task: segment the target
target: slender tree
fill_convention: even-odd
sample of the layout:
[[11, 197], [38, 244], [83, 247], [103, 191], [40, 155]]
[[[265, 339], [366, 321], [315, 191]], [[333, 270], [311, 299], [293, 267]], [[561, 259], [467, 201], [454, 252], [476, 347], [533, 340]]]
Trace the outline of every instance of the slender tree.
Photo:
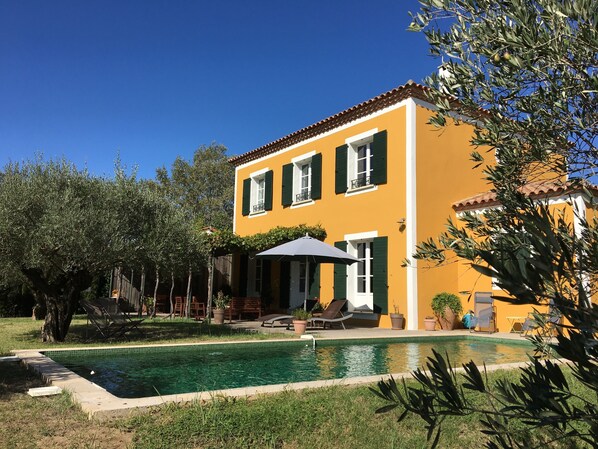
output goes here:
[[228, 162], [228, 158], [226, 154], [227, 148], [221, 144], [211, 143], [213, 144], [200, 146], [195, 152], [191, 162], [185, 160], [179, 156], [175, 160], [169, 173], [165, 167], [158, 169], [156, 177], [159, 185], [173, 200], [187, 211], [194, 220], [200, 220], [203, 226], [221, 229], [231, 229], [234, 194], [234, 170]]
[[[400, 406], [405, 410], [400, 419], [410, 412], [421, 416], [428, 425], [430, 442], [436, 447], [445, 418], [479, 412], [489, 448], [526, 448], [579, 443], [594, 447], [598, 438], [598, 308], [592, 301], [598, 269], [598, 222], [576, 209], [578, 226], [572, 227], [570, 218], [525, 196], [521, 187], [532, 181], [549, 180], [584, 191], [596, 171], [598, 118], [598, 3], [594, 0], [518, 0], [497, 2], [486, 0], [422, 0], [422, 10], [413, 16], [412, 30], [425, 32], [432, 54], [443, 57], [442, 72], [427, 79], [438, 114], [430, 122], [438, 127], [458, 125], [460, 120], [468, 120], [475, 128], [471, 160], [481, 166], [487, 153], [498, 162], [487, 166], [483, 175], [491, 183], [502, 206], [477, 215], [466, 213], [458, 224], [449, 221], [445, 234], [420, 244], [416, 256], [442, 264], [457, 258], [469, 261], [473, 269], [494, 279], [508, 295], [495, 299], [517, 304], [527, 304], [537, 307], [550, 304], [568, 323], [558, 326], [557, 342], [548, 346], [567, 362], [588, 394], [576, 395], [564, 376], [561, 364], [536, 359], [520, 372], [517, 380], [489, 385], [480, 369], [472, 363], [464, 365], [465, 375], [457, 376], [446, 357], [436, 353], [428, 362], [429, 373], [419, 370], [413, 373], [420, 386], [397, 385], [396, 381], [380, 382], [376, 393], [390, 402], [381, 412]], [[474, 403], [463, 393], [468, 389], [487, 395], [485, 404]], [[545, 349], [545, 342], [533, 338], [539, 353]], [[585, 201], [590, 202], [594, 195], [586, 190]], [[534, 435], [528, 434], [531, 429], [540, 430]]]

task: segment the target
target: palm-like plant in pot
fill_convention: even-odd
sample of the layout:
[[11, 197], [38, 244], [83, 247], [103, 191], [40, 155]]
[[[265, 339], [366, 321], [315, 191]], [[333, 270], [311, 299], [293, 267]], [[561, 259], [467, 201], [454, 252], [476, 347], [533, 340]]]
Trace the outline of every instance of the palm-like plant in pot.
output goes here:
[[292, 311], [293, 319], [293, 325], [295, 334], [300, 335], [304, 334], [306, 329], [308, 320], [312, 318], [311, 312], [306, 311], [302, 308], [298, 308]]
[[446, 292], [442, 292], [433, 297], [431, 307], [439, 322], [443, 330], [453, 330], [457, 315], [462, 313], [463, 310], [460, 298], [454, 294]]
[[226, 295], [220, 290], [217, 295], [214, 299], [214, 308], [213, 312], [214, 316], [214, 324], [224, 324], [224, 315], [225, 309], [229, 304], [231, 300], [230, 296]]

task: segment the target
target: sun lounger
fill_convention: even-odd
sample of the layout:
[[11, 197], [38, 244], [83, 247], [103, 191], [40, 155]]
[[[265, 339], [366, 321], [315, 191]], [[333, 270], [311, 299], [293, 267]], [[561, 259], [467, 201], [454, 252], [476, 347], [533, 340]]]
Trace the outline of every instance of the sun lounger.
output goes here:
[[347, 301], [346, 299], [334, 299], [327, 307], [322, 313], [321, 316], [313, 317], [309, 320], [308, 325], [314, 326], [318, 323], [321, 323], [323, 328], [325, 329], [327, 324], [331, 325], [336, 323], [340, 323], [345, 330], [344, 321], [352, 317], [353, 314], [344, 315], [342, 312], [343, 307], [346, 305]]
[[88, 315], [88, 320], [94, 325], [97, 334], [106, 339], [111, 338], [120, 338], [126, 336], [127, 333], [135, 329], [141, 333], [138, 326], [144, 319], [132, 320], [128, 315], [123, 312], [113, 299], [107, 298], [99, 298], [93, 302], [81, 299], [80, 303]]
[[[270, 314], [260, 317], [256, 320], [262, 322], [262, 328], [266, 325], [273, 327], [276, 322], [280, 322], [280, 324], [284, 324], [287, 328], [293, 318], [293, 315], [288, 313], [284, 314], [278, 313]], [[319, 302], [318, 300], [307, 299], [301, 307], [310, 312]]]
[[291, 320], [293, 317], [293, 315], [285, 314], [269, 314], [257, 319], [262, 322], [261, 326], [269, 325], [270, 327], [274, 327], [275, 322], [280, 322], [280, 324], [288, 325], [289, 324], [283, 321], [287, 320]]

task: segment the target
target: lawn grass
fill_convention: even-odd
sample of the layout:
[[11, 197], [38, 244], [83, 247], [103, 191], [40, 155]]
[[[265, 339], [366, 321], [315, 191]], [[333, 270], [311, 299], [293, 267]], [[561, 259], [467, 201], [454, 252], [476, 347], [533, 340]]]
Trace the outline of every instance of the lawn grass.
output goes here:
[[[28, 388], [43, 385], [41, 380], [16, 363], [0, 362], [0, 448], [141, 448], [275, 448], [279, 449], [328, 448], [427, 448], [425, 423], [414, 415], [397, 424], [399, 409], [386, 414], [375, 414], [375, 410], [386, 404], [365, 387], [333, 387], [313, 390], [289, 391], [248, 400], [216, 398], [212, 403], [168, 404], [145, 415], [101, 423], [88, 420], [67, 394], [43, 398], [32, 398], [25, 394]], [[229, 330], [226, 326], [203, 326], [193, 321], [157, 319], [143, 324], [146, 337], [142, 340], [131, 340], [130, 344], [165, 343], [274, 337]], [[47, 349], [64, 346], [85, 346], [85, 319], [77, 316], [66, 342], [58, 345], [42, 345], [39, 341], [39, 323], [28, 319], [0, 319], [0, 354], [6, 354], [12, 349], [42, 348]], [[449, 449], [483, 447], [486, 440], [482, 433], [479, 415], [449, 418], [444, 425], [439, 447]], [[488, 375], [492, 383], [501, 378], [516, 378], [518, 370], [493, 372]], [[542, 444], [548, 437], [544, 432], [535, 431], [526, 436], [531, 444]], [[583, 386], [568, 372], [566, 377], [579, 395], [587, 395]], [[469, 398], [480, 405], [488, 405], [484, 396], [470, 393]], [[580, 448], [589, 447], [573, 443], [569, 445], [542, 445], [547, 448]], [[512, 423], [512, 432], [529, 432], [522, 424], [516, 421]], [[106, 345], [103, 340], [92, 345]]]
[[290, 334], [266, 334], [231, 328], [227, 326], [209, 325], [187, 319], [165, 319], [161, 318], [147, 319], [139, 326], [144, 335], [133, 332], [128, 335], [128, 340], [104, 340], [97, 338], [93, 338], [94, 331], [91, 325], [87, 324], [86, 316], [75, 316], [71, 324], [68, 335], [64, 342], [52, 343], [42, 343], [39, 335], [43, 321], [35, 321], [30, 318], [0, 318], [0, 356], [9, 355], [11, 350], [22, 349], [54, 349], [64, 347], [85, 347], [130, 344], [132, 345], [185, 343], [190, 342], [238, 340], [262, 340], [276, 338], [290, 338], [294, 336]]
[[[403, 421], [397, 424], [398, 410], [387, 414], [375, 414], [375, 410], [385, 404], [365, 387], [335, 387], [298, 391], [288, 391], [251, 400], [239, 399], [220, 399], [208, 404], [168, 404], [145, 415], [101, 423], [88, 420], [66, 394], [43, 398], [33, 398], [24, 394], [27, 388], [41, 385], [41, 381], [17, 363], [0, 363], [0, 448], [31, 448], [42, 447], [50, 449], [85, 448], [129, 448], [133, 449], [184, 448], [208, 448], [345, 449], [393, 448], [415, 449], [427, 447], [425, 423], [417, 416], [409, 416]], [[481, 432], [480, 415], [448, 418], [444, 426], [439, 448], [454, 449], [485, 447], [485, 437]], [[527, 435], [530, 446], [540, 444], [548, 437], [544, 432], [536, 431]], [[518, 371], [500, 371], [488, 374], [491, 382], [516, 376]], [[590, 446], [572, 444], [542, 445], [547, 448], [582, 448]], [[470, 393], [469, 398], [480, 405], [484, 404], [485, 397]], [[513, 422], [513, 432], [528, 432], [520, 423]], [[574, 388], [583, 393], [583, 387], [577, 383]], [[573, 377], [568, 373], [568, 380], [575, 384]]]

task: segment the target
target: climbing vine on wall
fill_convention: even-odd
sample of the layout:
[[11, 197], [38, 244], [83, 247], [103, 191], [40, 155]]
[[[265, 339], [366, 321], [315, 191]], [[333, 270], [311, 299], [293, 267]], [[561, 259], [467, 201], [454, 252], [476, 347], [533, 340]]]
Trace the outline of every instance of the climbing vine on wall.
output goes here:
[[207, 243], [215, 254], [243, 253], [247, 253], [266, 250], [273, 247], [299, 238], [307, 234], [315, 239], [322, 240], [326, 239], [326, 231], [320, 225], [310, 226], [304, 224], [291, 227], [276, 227], [265, 233], [258, 233], [250, 236], [242, 237], [229, 230], [219, 230], [207, 236]]

